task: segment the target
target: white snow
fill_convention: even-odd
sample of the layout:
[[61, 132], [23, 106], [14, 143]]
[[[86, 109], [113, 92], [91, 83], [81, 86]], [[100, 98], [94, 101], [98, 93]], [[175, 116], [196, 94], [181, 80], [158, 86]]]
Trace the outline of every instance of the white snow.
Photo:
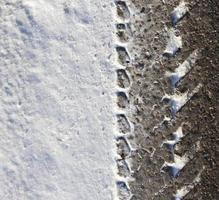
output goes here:
[[0, 169], [0, 199], [7, 200], [113, 200], [115, 184], [114, 167], [115, 163], [114, 156], [114, 140], [113, 125], [115, 121], [113, 112], [115, 87], [115, 70], [111, 62], [111, 55], [113, 51], [111, 2], [99, 0], [12, 0], [0, 1], [0, 88]]
[[181, 140], [184, 136], [182, 129], [182, 126], [180, 126], [173, 134], [174, 139], [170, 140], [168, 140], [164, 141], [163, 145], [164, 144], [168, 145], [171, 150], [173, 150], [176, 144], [181, 141]]
[[173, 87], [175, 87], [178, 82], [190, 71], [196, 62], [199, 56], [199, 50], [194, 50], [186, 60], [181, 64], [177, 67], [173, 73], [168, 72], [165, 74], [169, 77], [170, 77], [172, 84]]
[[166, 167], [170, 168], [171, 173], [173, 177], [176, 177], [179, 173], [189, 161], [189, 158], [187, 154], [185, 154], [185, 155], [181, 157], [176, 154], [174, 154], [174, 162], [170, 163], [169, 162], [165, 162], [163, 166], [162, 165], [162, 169]]
[[185, 1], [181, 1], [179, 5], [175, 8], [171, 14], [172, 22], [175, 26], [186, 14], [189, 10], [187, 6], [187, 3]]
[[183, 92], [185, 93], [181, 93], [177, 91], [176, 90], [175, 94], [171, 95], [165, 94], [163, 98], [162, 97], [162, 101], [164, 100], [168, 100], [171, 110], [172, 116], [175, 117], [175, 116], [188, 101], [197, 93], [198, 93], [202, 86], [202, 84], [198, 84], [191, 92], [189, 91]]
[[200, 170], [200, 171], [193, 181], [192, 183], [188, 184], [177, 190], [176, 194], [174, 195], [175, 199], [176, 200], [182, 200], [190, 191], [191, 193], [192, 188], [193, 190], [195, 186], [199, 183], [201, 179], [200, 179], [204, 169], [205, 169], [204, 166], [202, 170]]
[[167, 30], [168, 35], [168, 39], [166, 48], [164, 52], [164, 55], [173, 56], [182, 48], [182, 40], [181, 36], [177, 36], [175, 31], [172, 27], [171, 29]]

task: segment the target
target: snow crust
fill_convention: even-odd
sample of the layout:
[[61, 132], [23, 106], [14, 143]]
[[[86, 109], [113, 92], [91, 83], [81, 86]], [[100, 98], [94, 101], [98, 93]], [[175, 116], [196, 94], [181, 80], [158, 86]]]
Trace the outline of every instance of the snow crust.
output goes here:
[[94, 0], [76, 0], [72, 1], [64, 0], [5, 0], [0, 2], [0, 88], [0, 178], [0, 199], [7, 200], [108, 200], [114, 199], [114, 148], [113, 123], [115, 122], [113, 110], [115, 81], [114, 68], [111, 63], [113, 48], [111, 5], [110, 1]]

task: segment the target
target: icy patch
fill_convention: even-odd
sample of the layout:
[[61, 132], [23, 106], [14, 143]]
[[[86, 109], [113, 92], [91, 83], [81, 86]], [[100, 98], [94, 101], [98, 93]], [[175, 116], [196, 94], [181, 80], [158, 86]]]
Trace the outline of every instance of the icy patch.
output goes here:
[[164, 52], [164, 55], [169, 56], [174, 56], [178, 50], [179, 51], [182, 47], [182, 40], [181, 36], [177, 36], [174, 30], [175, 29], [169, 29], [168, 32], [168, 39], [167, 46]]
[[162, 102], [164, 100], [168, 100], [169, 102], [169, 104], [171, 108], [171, 112], [173, 117], [175, 117], [175, 116], [188, 101], [197, 93], [198, 93], [198, 92], [202, 86], [202, 84], [200, 84], [191, 92], [188, 91], [184, 93], [180, 93], [172, 95], [167, 95], [167, 94], [162, 98]]
[[187, 2], [186, 4], [183, 0], [173, 11], [172, 10], [171, 17], [173, 25], [176, 25], [185, 15], [189, 10], [187, 6]]
[[187, 59], [177, 68], [175, 70], [173, 73], [168, 72], [167, 71], [166, 76], [170, 77], [171, 83], [174, 88], [180, 80], [190, 71], [196, 62], [199, 56], [199, 50], [195, 50], [195, 52], [194, 50]]

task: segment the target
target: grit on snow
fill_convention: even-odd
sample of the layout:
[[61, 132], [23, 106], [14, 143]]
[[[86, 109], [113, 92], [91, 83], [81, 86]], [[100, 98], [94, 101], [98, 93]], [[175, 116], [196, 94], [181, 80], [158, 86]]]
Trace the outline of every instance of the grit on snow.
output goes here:
[[1, 0], [0, 6], [0, 114], [0, 200], [9, 200], [109, 200], [113, 199], [115, 179], [113, 170], [114, 164], [113, 116], [115, 75], [111, 60], [113, 51], [111, 6], [109, 1], [91, 0]]

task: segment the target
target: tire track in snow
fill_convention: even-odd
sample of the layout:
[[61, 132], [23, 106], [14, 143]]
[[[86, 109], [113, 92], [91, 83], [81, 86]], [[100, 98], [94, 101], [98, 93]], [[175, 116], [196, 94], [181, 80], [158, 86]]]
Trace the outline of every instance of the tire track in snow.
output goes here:
[[[189, 8], [183, 8], [184, 3], [175, 9], [171, 14], [172, 24], [171, 28], [164, 28], [163, 31], [168, 35], [169, 39], [166, 46], [163, 51], [156, 55], [156, 48], [151, 50], [150, 47], [156, 47], [154, 43], [158, 44], [158, 31], [162, 32], [159, 26], [153, 28], [149, 22], [154, 20], [150, 16], [156, 7], [156, 13], [160, 11], [159, 7], [162, 3], [147, 1], [148, 5], [143, 5], [144, 1], [138, 1], [141, 7], [135, 14], [138, 28], [136, 32], [145, 32], [145, 34], [137, 33], [137, 37], [146, 35], [150, 39], [143, 39], [135, 38], [139, 43], [134, 44], [140, 47], [143, 52], [144, 57], [139, 56], [140, 60], [150, 60], [141, 63], [137, 61], [134, 69], [130, 69], [132, 77], [134, 77], [132, 89], [137, 91], [131, 91], [129, 102], [135, 102], [137, 112], [134, 120], [135, 132], [142, 134], [137, 140], [138, 152], [140, 152], [140, 159], [135, 159], [136, 163], [141, 165], [135, 167], [135, 174], [136, 182], [130, 185], [134, 195], [133, 199], [168, 199], [174, 197], [179, 198], [180, 188], [186, 191], [196, 185], [196, 179], [190, 184], [185, 183], [177, 185], [177, 181], [182, 179], [184, 170], [189, 166], [199, 149], [199, 141], [192, 146], [185, 154], [179, 154], [178, 149], [187, 134], [184, 130], [188, 120], [180, 120], [184, 115], [183, 108], [190, 104], [191, 100], [201, 89], [202, 85], [198, 84], [190, 90], [188, 89], [185, 91], [180, 90], [180, 85], [194, 67], [201, 53], [199, 49], [195, 50], [172, 72], [164, 72], [164, 77], [169, 79], [168, 92], [167, 94], [164, 89], [158, 87], [159, 83], [158, 81], [161, 75], [154, 74], [161, 71], [156, 69], [160, 66], [165, 67], [162, 63], [167, 56], [168, 61], [172, 62], [172, 58], [176, 56], [183, 47], [183, 40], [177, 28], [177, 24], [183, 19]], [[156, 101], [156, 97], [161, 98], [163, 94], [162, 103], [155, 104], [149, 109], [150, 105], [145, 104], [151, 103], [153, 99]], [[142, 13], [147, 13], [149, 17], [146, 21], [140, 20]], [[172, 139], [166, 139], [165, 134], [169, 135], [171, 129], [172, 133]], [[158, 124], [152, 132], [153, 125]], [[144, 41], [146, 41], [150, 44], [145, 45]], [[146, 114], [150, 112], [152, 116]], [[186, 185], [191, 185], [188, 187], [183, 187]], [[155, 27], [156, 22], [152, 23]], [[143, 112], [147, 112], [145, 115]]]
[[117, 148], [117, 182], [116, 182], [118, 194], [118, 199], [123, 200], [127, 200], [132, 198], [132, 194], [129, 187], [129, 183], [132, 179], [131, 158], [134, 151], [135, 151], [130, 143], [130, 138], [133, 133], [133, 124], [129, 121], [127, 113], [129, 112], [130, 107], [129, 94], [128, 96], [130, 86], [132, 84], [130, 76], [126, 69], [127, 65], [131, 65], [131, 58], [130, 54], [128, 50], [128, 43], [131, 39], [131, 32], [130, 23], [131, 13], [128, 5], [126, 1], [115, 1], [116, 11], [116, 22], [115, 26], [116, 28], [117, 44], [115, 49], [117, 56], [117, 67], [118, 65], [117, 74], [117, 83], [118, 87], [117, 96], [117, 104], [118, 108], [117, 119], [118, 131], [116, 140]]
[[[198, 93], [202, 86], [202, 84], [198, 84], [191, 92], [187, 91], [184, 93], [178, 93], [178, 86], [183, 78], [191, 71], [200, 55], [200, 50], [194, 50], [186, 60], [176, 68], [174, 72], [167, 72], [166, 75], [170, 80], [173, 91], [173, 95], [165, 95], [161, 100], [167, 100], [170, 107], [171, 113], [171, 119], [174, 120], [177, 114], [191, 99], [196, 93]], [[165, 170], [174, 178], [172, 179], [177, 179], [181, 172], [189, 163], [195, 156], [195, 155], [199, 150], [199, 141], [192, 147], [183, 155], [178, 155], [175, 151], [180, 144], [184, 137], [183, 128], [183, 122], [181, 126], [173, 133], [173, 139], [164, 141], [162, 146], [166, 146], [172, 152], [173, 156], [173, 162], [167, 162], [165, 161], [161, 169], [161, 170]], [[175, 31], [177, 28], [177, 24], [182, 20], [189, 10], [185, 1], [181, 1], [179, 5], [173, 10], [171, 14], [171, 18], [174, 29], [170, 29], [169, 34], [169, 39], [164, 55], [169, 56], [175, 56], [178, 51], [182, 48], [182, 40], [180, 36], [175, 36]], [[178, 189], [173, 196], [175, 200], [182, 200], [200, 181], [200, 177], [204, 167], [199, 173], [192, 183], [185, 185]]]

